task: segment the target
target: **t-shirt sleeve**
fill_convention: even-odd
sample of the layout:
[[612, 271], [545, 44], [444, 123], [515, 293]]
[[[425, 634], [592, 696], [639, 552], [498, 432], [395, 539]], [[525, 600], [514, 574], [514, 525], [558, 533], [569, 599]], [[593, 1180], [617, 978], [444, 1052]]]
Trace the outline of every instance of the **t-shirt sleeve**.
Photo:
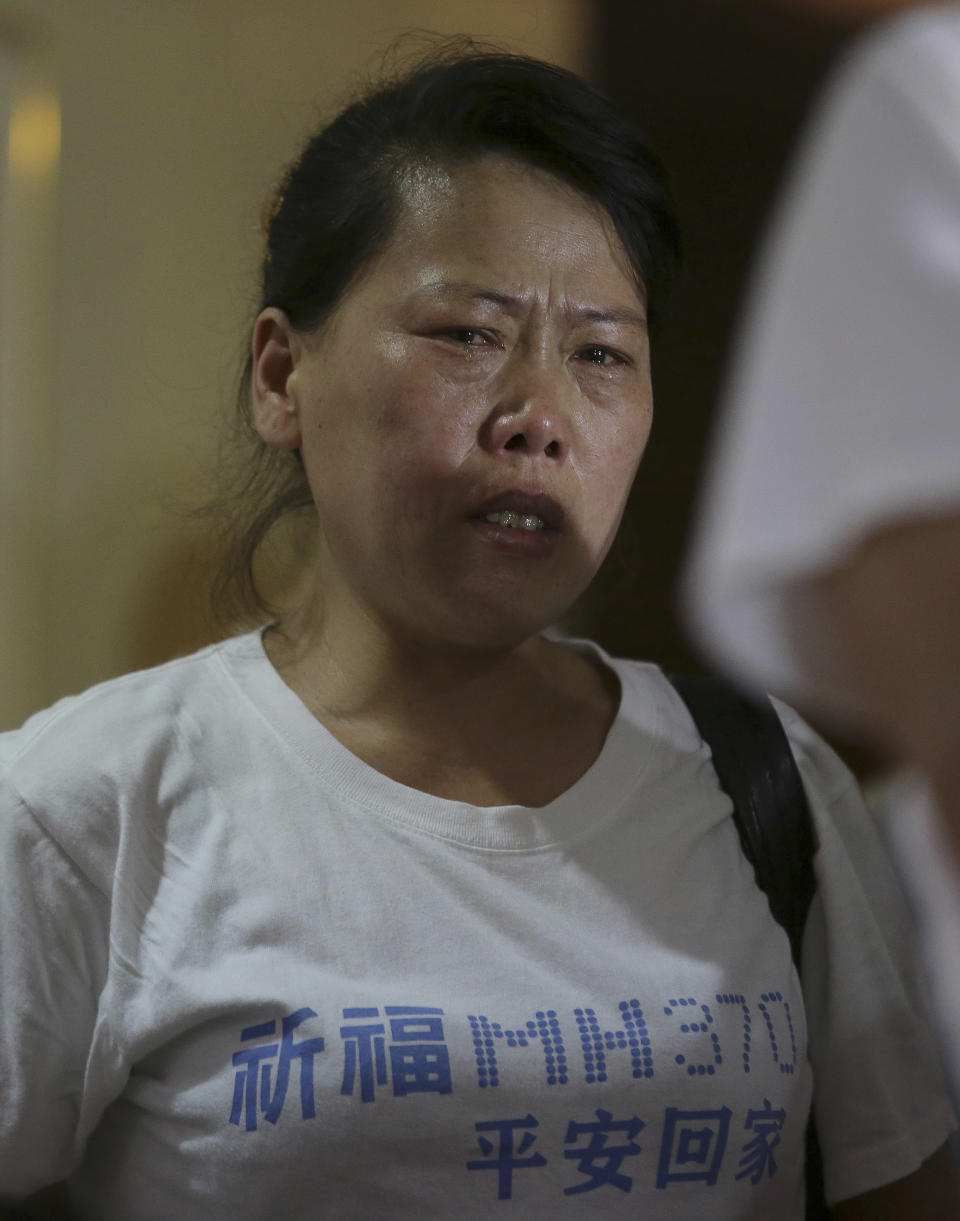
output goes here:
[[945, 1142], [957, 1125], [920, 981], [913, 923], [887, 854], [853, 777], [828, 745], [784, 705], [778, 705], [801, 769], [819, 844], [815, 861], [817, 885], [804, 939], [802, 971], [810, 1054], [814, 1075], [814, 1111], [823, 1153], [826, 1194], [831, 1204], [907, 1176]]
[[960, 12], [938, 11], [905, 19], [868, 40], [845, 66], [826, 95], [794, 169], [757, 273], [725, 396], [723, 425], [708, 476], [687, 575], [685, 600], [689, 621], [705, 649], [760, 687], [820, 701], [830, 690], [830, 667], [814, 674], [828, 652], [796, 597], [798, 584], [823, 571], [874, 530], [909, 516], [955, 511], [960, 504], [960, 427], [958, 423], [956, 338], [960, 330], [960, 137], [955, 119], [960, 103]]
[[3, 1083], [3, 1104], [0, 1108], [0, 1200], [20, 1198], [69, 1175], [82, 1153], [84, 1105], [99, 998], [106, 978], [109, 928], [109, 902], [9, 783], [0, 776], [0, 1079]]

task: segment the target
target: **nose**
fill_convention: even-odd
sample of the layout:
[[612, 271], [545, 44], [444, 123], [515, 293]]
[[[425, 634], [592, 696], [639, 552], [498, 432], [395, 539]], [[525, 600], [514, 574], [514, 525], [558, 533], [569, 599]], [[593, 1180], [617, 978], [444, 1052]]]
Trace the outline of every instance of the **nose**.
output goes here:
[[561, 371], [551, 372], [543, 368], [535, 370], [528, 368], [518, 370], [501, 386], [494, 408], [487, 421], [482, 440], [489, 451], [560, 461], [567, 456], [570, 430], [569, 413], [565, 401], [572, 391]]

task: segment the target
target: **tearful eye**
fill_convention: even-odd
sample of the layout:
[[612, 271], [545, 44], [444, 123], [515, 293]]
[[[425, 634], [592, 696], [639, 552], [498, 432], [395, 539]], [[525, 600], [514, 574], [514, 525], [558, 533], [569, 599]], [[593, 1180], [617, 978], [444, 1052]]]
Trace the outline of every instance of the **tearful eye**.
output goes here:
[[614, 350], [602, 345], [589, 345], [579, 350], [577, 358], [600, 367], [611, 367], [629, 363], [626, 357]]
[[466, 346], [477, 347], [482, 346], [488, 342], [488, 337], [486, 333], [478, 328], [464, 327], [448, 328], [442, 332], [444, 336], [459, 344]]

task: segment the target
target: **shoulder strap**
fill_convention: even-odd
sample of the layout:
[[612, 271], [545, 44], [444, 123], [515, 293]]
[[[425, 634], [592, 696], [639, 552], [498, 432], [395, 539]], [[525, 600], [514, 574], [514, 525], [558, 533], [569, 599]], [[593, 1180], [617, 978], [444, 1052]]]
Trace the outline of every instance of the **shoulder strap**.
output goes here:
[[734, 817], [745, 855], [753, 864], [758, 885], [767, 896], [773, 916], [787, 931], [795, 964], [799, 967], [803, 930], [816, 883], [813, 867], [815, 835], [803, 786], [786, 734], [769, 699], [757, 704], [720, 679], [698, 675], [680, 675], [672, 678], [712, 753], [713, 763], [721, 784], [734, 803]]
[[[816, 884], [813, 863], [816, 839], [803, 785], [785, 732], [769, 698], [757, 704], [720, 679], [696, 675], [672, 676], [673, 684], [685, 701], [702, 736], [711, 749], [714, 766], [721, 784], [734, 803], [734, 818], [745, 855], [754, 866], [757, 883], [767, 896], [773, 917], [787, 930], [793, 959], [799, 971], [803, 931]], [[806, 1216], [809, 1221], [825, 1221], [831, 1215], [825, 1203], [821, 1153], [812, 1114], [806, 1131]]]

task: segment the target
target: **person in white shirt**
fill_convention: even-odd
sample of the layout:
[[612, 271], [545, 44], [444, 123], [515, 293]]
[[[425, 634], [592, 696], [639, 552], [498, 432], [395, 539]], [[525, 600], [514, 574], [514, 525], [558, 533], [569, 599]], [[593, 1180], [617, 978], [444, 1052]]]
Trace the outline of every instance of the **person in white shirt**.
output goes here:
[[726, 395], [719, 442], [708, 477], [685, 580], [684, 604], [693, 633], [714, 661], [752, 686], [776, 691], [870, 736], [915, 777], [899, 789], [890, 828], [924, 928], [947, 1050], [960, 1086], [960, 1043], [954, 1035], [960, 987], [960, 382], [960, 6], [944, 5], [901, 15], [869, 33], [846, 59], [819, 107], [777, 215], [754, 285]]
[[909, 917], [849, 772], [791, 711], [780, 709], [808, 790], [820, 848], [801, 979], [745, 857], [706, 748], [673, 688], [654, 665], [621, 661], [549, 630], [593, 577], [614, 536], [652, 421], [648, 338], [676, 253], [675, 232], [657, 166], [643, 141], [600, 94], [567, 72], [523, 58], [463, 49], [441, 53], [363, 97], [313, 138], [286, 177], [272, 211], [243, 407], [266, 492], [237, 548], [248, 560], [271, 522], [293, 506], [307, 513], [315, 542], [305, 594], [254, 632], [65, 700], [0, 740], [0, 1194], [20, 1205], [63, 1183], [75, 1215], [100, 1221], [353, 1218], [626, 1217], [801, 1221], [804, 1135], [812, 1099], [824, 1157], [826, 1192], [840, 1217], [946, 1218], [959, 1200], [944, 1144], [955, 1123], [914, 976]]

